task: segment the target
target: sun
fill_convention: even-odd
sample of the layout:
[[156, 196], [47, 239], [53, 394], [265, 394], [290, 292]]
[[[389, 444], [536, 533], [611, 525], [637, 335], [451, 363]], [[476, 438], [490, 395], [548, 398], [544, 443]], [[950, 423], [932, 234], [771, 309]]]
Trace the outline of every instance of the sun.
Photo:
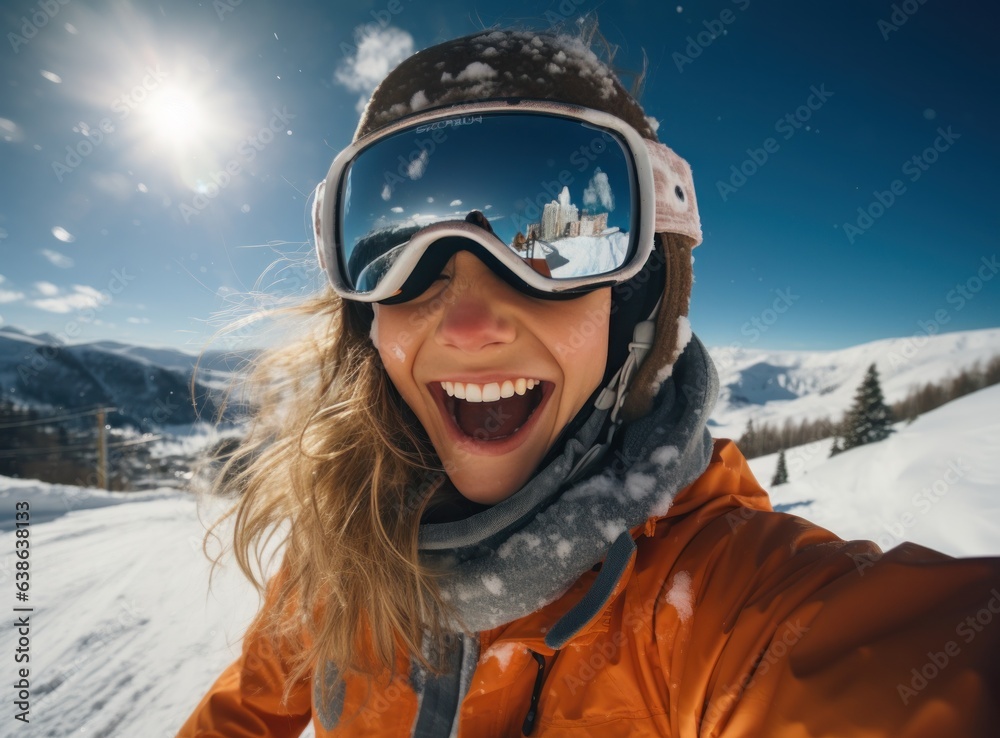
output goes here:
[[190, 90], [186, 90], [175, 85], [165, 85], [152, 92], [141, 108], [141, 116], [146, 133], [157, 143], [170, 145], [174, 147], [182, 147], [204, 139], [209, 130], [208, 119], [205, 110], [205, 102]]

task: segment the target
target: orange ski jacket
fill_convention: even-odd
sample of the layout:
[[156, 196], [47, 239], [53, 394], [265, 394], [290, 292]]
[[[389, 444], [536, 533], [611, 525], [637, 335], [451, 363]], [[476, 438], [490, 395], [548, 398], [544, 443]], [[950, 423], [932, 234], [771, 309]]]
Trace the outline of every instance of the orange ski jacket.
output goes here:
[[[679, 738], [740, 736], [902, 738], [1000, 735], [1000, 558], [955, 559], [911, 543], [883, 553], [872, 542], [848, 542], [796, 516], [775, 512], [733, 442], [720, 440], [707, 471], [678, 495], [667, 513], [631, 531], [637, 547], [602, 608], [557, 651], [546, 646], [545, 633], [590, 590], [597, 572], [588, 572], [559, 600], [521, 619], [476, 636], [479, 658], [458, 704], [458, 737], [469, 738], [530, 734], [542, 738], [570, 736], [668, 736]], [[336, 686], [337, 711], [315, 677], [298, 685], [290, 704], [279, 704], [286, 669], [283, 654], [267, 646], [250, 625], [240, 657], [221, 674], [178, 733], [178, 738], [249, 738], [298, 736], [312, 719], [316, 737], [448, 735], [449, 727], [414, 732], [419, 706], [406, 663], [400, 664], [399, 675], [370, 687], [352, 678]]]

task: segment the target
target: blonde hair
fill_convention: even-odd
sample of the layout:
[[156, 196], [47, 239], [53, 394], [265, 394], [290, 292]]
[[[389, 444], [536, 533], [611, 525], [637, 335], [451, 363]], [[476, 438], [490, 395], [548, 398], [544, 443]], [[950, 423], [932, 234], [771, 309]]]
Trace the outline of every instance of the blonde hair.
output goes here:
[[[292, 651], [283, 698], [317, 664], [333, 663], [341, 674], [390, 675], [401, 651], [435, 669], [422, 655], [421, 645], [425, 636], [442, 643], [445, 607], [434, 584], [434, 573], [425, 569], [418, 560], [418, 533], [421, 514], [444, 477], [422, 428], [397, 393], [369, 339], [364, 307], [342, 301], [329, 290], [298, 305], [279, 309], [269, 316], [293, 320], [305, 336], [257, 357], [244, 383], [255, 413], [246, 436], [218, 473], [211, 490], [217, 494], [239, 496], [232, 508], [206, 531], [205, 546], [221, 523], [234, 515], [233, 553], [241, 571], [263, 593], [261, 552], [278, 529], [287, 523], [281, 575], [253, 625], [274, 644], [284, 640], [304, 645]], [[213, 559], [213, 572], [222, 556]]]
[[[278, 525], [289, 523], [281, 580], [254, 625], [275, 639], [299, 639], [298, 630], [304, 626], [312, 645], [294, 650], [284, 697], [312, 665], [332, 662], [340, 674], [391, 675], [402, 652], [433, 670], [441, 670], [447, 635], [444, 625], [458, 623], [435, 585], [436, 573], [421, 564], [418, 554], [419, 523], [424, 510], [448, 497], [446, 477], [422, 427], [398, 395], [368, 337], [371, 316], [358, 303], [344, 302], [329, 292], [281, 312], [297, 321], [311, 321], [320, 329], [259, 359], [248, 381], [256, 414], [249, 434], [224, 467], [215, 485], [216, 492], [240, 495], [237, 504], [209, 530], [206, 540], [223, 520], [234, 515], [233, 553], [241, 569], [260, 590], [264, 588], [251, 566], [252, 553], [260, 570], [260, 552]], [[654, 141], [656, 135], [640, 106], [613, 78], [621, 93], [613, 103], [599, 93], [592, 80], [559, 83], [557, 99], [596, 107], [621, 117]], [[384, 83], [374, 92], [357, 134], [377, 128], [370, 114], [380, 110], [393, 117], [398, 106], [391, 95], [413, 96], [408, 87]], [[578, 30], [586, 46], [601, 45], [609, 62], [617, 49], [602, 40], [594, 18]], [[469, 36], [433, 48], [433, 53], [474, 53]], [[426, 51], [407, 60], [393, 73], [429, 58]], [[547, 97], [550, 90], [544, 84], [527, 96]], [[434, 653], [439, 662], [429, 662], [423, 653]], [[634, 80], [641, 88], [643, 73]]]

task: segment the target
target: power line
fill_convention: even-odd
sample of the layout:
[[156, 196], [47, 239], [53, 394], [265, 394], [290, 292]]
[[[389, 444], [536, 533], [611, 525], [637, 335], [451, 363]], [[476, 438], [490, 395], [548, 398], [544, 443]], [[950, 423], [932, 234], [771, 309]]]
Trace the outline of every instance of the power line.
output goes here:
[[[0, 458], [8, 458], [26, 455], [53, 455], [62, 453], [66, 451], [83, 450], [95, 450], [96, 442], [67, 446], [56, 446], [48, 448], [39, 447], [35, 448], [0, 450]], [[162, 434], [152, 437], [109, 443], [108, 448], [120, 448], [148, 443], [162, 439]]]
[[111, 407], [105, 407], [84, 411], [80, 411], [75, 413], [35, 420], [7, 423], [0, 424], [0, 429], [23, 427], [52, 423], [64, 420], [97, 415], [100, 411], [109, 412], [117, 411], [117, 408]]

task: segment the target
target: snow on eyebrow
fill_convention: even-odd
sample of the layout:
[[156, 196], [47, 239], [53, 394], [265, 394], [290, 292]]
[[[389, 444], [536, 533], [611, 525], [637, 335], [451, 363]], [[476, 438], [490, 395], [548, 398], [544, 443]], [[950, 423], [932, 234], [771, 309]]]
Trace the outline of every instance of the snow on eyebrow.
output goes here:
[[675, 574], [673, 578], [671, 587], [664, 597], [664, 602], [674, 607], [682, 623], [690, 619], [693, 614], [693, 593], [692, 582], [690, 574], [682, 571]]

